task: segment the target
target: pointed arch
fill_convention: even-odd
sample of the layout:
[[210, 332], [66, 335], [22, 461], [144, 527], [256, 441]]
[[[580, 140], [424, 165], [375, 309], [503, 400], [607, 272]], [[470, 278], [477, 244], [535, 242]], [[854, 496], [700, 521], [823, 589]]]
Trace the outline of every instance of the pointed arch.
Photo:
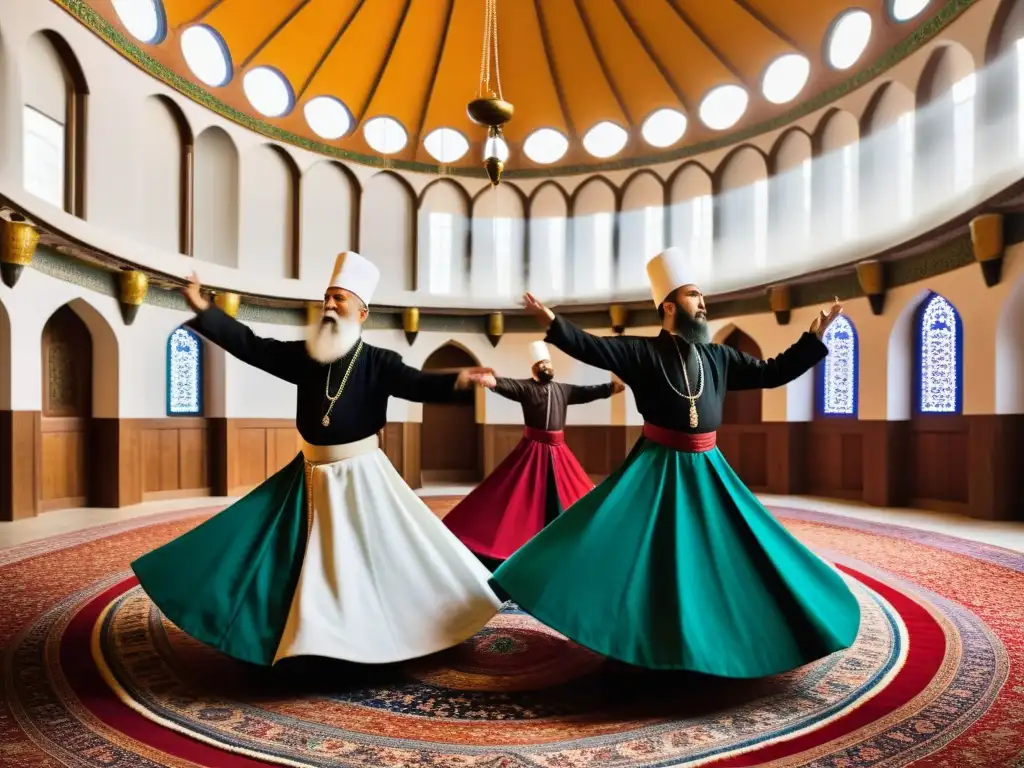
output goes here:
[[[512, 183], [503, 181], [498, 189], [506, 189], [512, 191], [520, 201], [524, 216], [528, 215], [528, 207], [530, 199], [522, 189]], [[488, 191], [493, 188], [489, 185], [484, 185], [471, 197], [471, 215], [475, 215], [476, 205]]]
[[816, 368], [816, 414], [826, 417], [857, 417], [859, 406], [859, 341], [854, 323], [845, 315], [840, 315], [827, 329], [822, 339], [828, 349], [828, 355]]
[[301, 210], [301, 253], [299, 279], [322, 280], [328, 275], [338, 254], [349, 249], [361, 252], [359, 245], [359, 219], [361, 191], [357, 180], [350, 170], [337, 160], [325, 159], [315, 163], [303, 172], [301, 180], [300, 204]]
[[[424, 403], [421, 442], [421, 472], [423, 482], [458, 483], [479, 481], [481, 474], [481, 467], [476, 405], [472, 402], [443, 404]], [[423, 370], [440, 371], [451, 371], [458, 368], [478, 366], [480, 361], [466, 346], [450, 339], [430, 353], [424, 361]]]
[[528, 197], [527, 214], [529, 217], [533, 217], [533, 209], [534, 201], [543, 190], [550, 187], [557, 191], [565, 201], [566, 212], [569, 210], [571, 199], [570, 195], [563, 186], [556, 181], [548, 179], [537, 186], [530, 192]]
[[[388, 169], [375, 174], [367, 180], [362, 190], [359, 211], [359, 252], [376, 263], [383, 273], [388, 274], [397, 289], [416, 290], [419, 278], [417, 247], [418, 220], [417, 209], [417, 196], [411, 184], [401, 175]], [[388, 226], [381, 226], [381, 220], [388, 221]]]
[[780, 154], [789, 147], [791, 142], [796, 141], [802, 141], [796, 136], [800, 135], [806, 140], [806, 144], [813, 152], [813, 135], [800, 126], [793, 126], [782, 132], [773, 144], [767, 155], [767, 161], [769, 174], [774, 175], [780, 171]]
[[[443, 185], [456, 190], [464, 202], [467, 212], [471, 211], [475, 199], [465, 187], [457, 182], [450, 178], [442, 177], [429, 182], [420, 192], [417, 198], [417, 208], [421, 208], [432, 188], [439, 185]], [[486, 190], [485, 186], [481, 191]]]
[[167, 338], [166, 415], [170, 417], [185, 416], [203, 416], [204, 373], [203, 344], [199, 336], [185, 326], [179, 326]]
[[961, 414], [963, 406], [963, 327], [960, 314], [952, 304], [938, 293], [930, 292], [918, 306], [914, 319], [914, 384], [912, 394], [915, 414]]
[[196, 259], [234, 268], [238, 267], [240, 207], [240, 161], [238, 149], [231, 135], [220, 126], [209, 126], [197, 135], [195, 145], [194, 191], [193, 212], [193, 255]]
[[580, 195], [588, 188], [594, 185], [602, 184], [608, 188], [612, 195], [614, 202], [614, 208], [610, 213], [618, 213], [621, 203], [621, 190], [617, 187], [607, 178], [602, 175], [595, 175], [589, 177], [572, 191], [569, 197], [569, 206], [570, 218], [575, 217], [577, 213], [577, 206]]

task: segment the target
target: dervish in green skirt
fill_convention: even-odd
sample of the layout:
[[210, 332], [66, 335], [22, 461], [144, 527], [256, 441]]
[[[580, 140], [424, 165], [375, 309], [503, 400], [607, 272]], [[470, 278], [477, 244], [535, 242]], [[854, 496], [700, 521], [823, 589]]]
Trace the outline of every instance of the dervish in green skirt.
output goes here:
[[653, 297], [664, 324], [659, 336], [598, 337], [582, 331], [526, 294], [526, 304], [548, 328], [546, 341], [584, 363], [613, 372], [631, 389], [645, 422], [643, 434], [621, 467], [512, 555], [491, 577], [520, 608], [576, 643], [611, 658], [649, 669], [686, 670], [729, 678], [754, 678], [787, 672], [851, 646], [861, 625], [859, 603], [838, 571], [794, 538], [742, 483], [714, 443], [727, 391], [781, 387], [808, 371], [829, 353], [821, 335], [842, 309], [836, 301], [793, 346], [775, 358], [762, 361], [724, 345], [709, 343], [704, 302], [700, 289], [685, 279], [678, 249], [670, 249], [647, 264]]

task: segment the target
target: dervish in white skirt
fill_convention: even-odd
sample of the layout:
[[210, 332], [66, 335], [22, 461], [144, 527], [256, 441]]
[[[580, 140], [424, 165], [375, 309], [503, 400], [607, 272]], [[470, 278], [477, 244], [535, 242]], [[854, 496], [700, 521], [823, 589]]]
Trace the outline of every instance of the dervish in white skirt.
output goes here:
[[287, 657], [318, 656], [370, 664], [396, 662], [424, 656], [456, 645], [478, 633], [502, 605], [488, 584], [490, 573], [406, 484], [379, 447], [378, 432], [384, 427], [390, 396], [418, 402], [449, 402], [472, 397], [472, 389], [489, 370], [471, 368], [455, 373], [425, 373], [404, 364], [399, 353], [367, 344], [360, 335], [380, 274], [376, 265], [353, 251], [339, 255], [324, 299], [322, 319], [310, 326], [305, 342], [262, 338], [203, 298], [195, 274], [183, 294], [197, 314], [187, 325], [238, 359], [298, 386], [296, 424], [302, 439], [302, 450], [288, 465], [237, 502], [185, 534], [131, 563], [142, 588], [170, 621], [191, 636], [237, 659], [267, 666]]

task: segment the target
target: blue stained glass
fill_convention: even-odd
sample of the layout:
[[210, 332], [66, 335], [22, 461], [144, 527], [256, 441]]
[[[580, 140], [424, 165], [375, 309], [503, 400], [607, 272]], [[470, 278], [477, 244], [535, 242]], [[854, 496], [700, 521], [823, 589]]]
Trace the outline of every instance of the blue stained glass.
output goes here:
[[827, 416], [857, 416], [858, 396], [857, 384], [859, 355], [857, 335], [852, 322], [844, 316], [840, 315], [827, 328], [822, 340], [828, 348], [829, 354], [819, 367], [818, 381], [819, 405], [820, 412]]
[[918, 310], [916, 329], [916, 343], [917, 403], [918, 411], [923, 414], [960, 413], [962, 406], [962, 351], [963, 337], [961, 320], [955, 308], [941, 296], [933, 293]]
[[169, 416], [184, 415], [202, 415], [202, 384], [201, 367], [202, 348], [200, 339], [194, 332], [180, 326], [171, 335], [168, 341], [167, 412]]

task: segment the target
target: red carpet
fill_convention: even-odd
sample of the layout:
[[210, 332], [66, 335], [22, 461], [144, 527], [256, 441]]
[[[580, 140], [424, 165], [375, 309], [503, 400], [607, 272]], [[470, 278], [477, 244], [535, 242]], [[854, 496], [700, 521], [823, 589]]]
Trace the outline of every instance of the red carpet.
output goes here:
[[[837, 562], [861, 599], [865, 622], [854, 648], [791, 674], [760, 681], [721, 681], [690, 675], [654, 675], [607, 662], [561, 638], [514, 608], [500, 614], [483, 633], [459, 648], [410, 664], [371, 669], [327, 662], [264, 671], [234, 662], [188, 638], [161, 619], [132, 579], [127, 563], [143, 552], [186, 530], [202, 518], [193, 513], [111, 526], [0, 552], [0, 640], [4, 686], [0, 709], [0, 766], [249, 766], [271, 764], [310, 766], [659, 766], [663, 765], [774, 766], [1017, 766], [1024, 754], [1024, 555], [935, 535], [811, 513], [777, 510], [793, 532], [822, 555]], [[454, 499], [431, 500], [439, 514], [451, 507]]]

